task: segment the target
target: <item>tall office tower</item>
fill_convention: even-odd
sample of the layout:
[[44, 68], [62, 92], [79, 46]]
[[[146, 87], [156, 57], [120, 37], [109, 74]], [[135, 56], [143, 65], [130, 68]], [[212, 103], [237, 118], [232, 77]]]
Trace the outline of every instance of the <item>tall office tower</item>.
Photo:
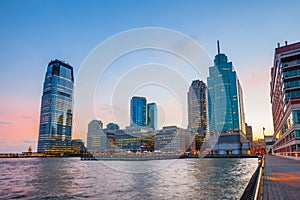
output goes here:
[[133, 126], [145, 126], [147, 125], [146, 110], [146, 98], [144, 97], [139, 97], [134, 96], [131, 100], [130, 111], [130, 125]]
[[148, 103], [147, 106], [147, 125], [154, 130], [158, 129], [157, 128], [157, 107], [155, 103]]
[[272, 107], [274, 134], [273, 139], [274, 143], [273, 148], [274, 153], [283, 156], [299, 156], [300, 148], [300, 42], [288, 45], [280, 47], [278, 43], [278, 48], [275, 49], [274, 62], [271, 72], [271, 78], [270, 91]]
[[245, 153], [249, 148], [249, 144], [245, 143], [246, 139], [245, 121], [244, 112], [242, 89], [236, 74], [232, 66], [232, 62], [228, 62], [227, 55], [220, 53], [219, 42], [218, 40], [218, 53], [215, 57], [214, 62], [214, 66], [209, 67], [209, 77], [207, 78], [208, 86], [208, 105], [209, 127], [210, 134], [221, 134], [217, 142], [212, 149], [213, 153], [222, 154], [238, 154]]
[[198, 80], [194, 80], [189, 88], [188, 95], [187, 93], [188, 99], [188, 127], [194, 131], [198, 132], [199, 133], [204, 136], [205, 136], [207, 123], [206, 106], [206, 88], [207, 90], [206, 84], [202, 81]]
[[87, 142], [87, 147], [88, 151], [95, 151], [100, 150], [102, 146], [104, 146], [106, 138], [102, 138], [104, 137], [103, 127], [103, 123], [99, 120], [92, 120], [88, 125]]
[[70, 151], [71, 147], [72, 117], [73, 111], [73, 87], [74, 83], [73, 68], [68, 64], [64, 62], [57, 60], [49, 62], [45, 78], [41, 106], [40, 122], [38, 144], [38, 152], [57, 152], [61, 153]]

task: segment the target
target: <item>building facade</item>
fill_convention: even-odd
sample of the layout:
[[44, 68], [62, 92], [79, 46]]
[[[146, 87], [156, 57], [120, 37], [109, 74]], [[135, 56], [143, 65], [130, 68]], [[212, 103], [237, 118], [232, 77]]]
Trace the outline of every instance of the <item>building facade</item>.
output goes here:
[[250, 147], [251, 150], [253, 146], [253, 135], [252, 126], [251, 126], [246, 123], [246, 138], [249, 143]]
[[156, 151], [158, 151], [170, 153], [179, 153], [181, 154], [185, 152], [187, 148], [185, 130], [176, 126], [167, 126], [160, 130], [154, 137], [154, 141], [155, 145], [154, 146]]
[[153, 129], [146, 127], [135, 126], [131, 126], [116, 132], [116, 142], [115, 140], [116, 147], [116, 151], [131, 151], [135, 152], [152, 151], [154, 150], [154, 133]]
[[216, 140], [212, 147], [212, 153], [217, 154], [245, 154], [249, 148], [249, 143], [246, 142], [246, 134], [244, 110], [242, 89], [237, 75], [232, 66], [232, 62], [229, 62], [227, 56], [219, 51], [219, 42], [218, 45], [218, 53], [215, 57], [214, 62], [214, 66], [209, 67], [209, 77], [207, 78], [208, 90], [208, 112], [209, 128], [210, 134], [215, 134], [210, 138]]
[[73, 67], [66, 63], [62, 61], [58, 60], [53, 60], [48, 65], [43, 88], [43, 92], [41, 104], [40, 124], [39, 129], [38, 145], [37, 152], [43, 152], [62, 153], [71, 151], [72, 122], [73, 110], [73, 88], [74, 82]]
[[88, 124], [87, 143], [87, 150], [90, 152], [101, 150], [106, 144], [105, 136], [104, 134], [103, 127], [103, 123], [99, 120], [93, 120]]
[[133, 126], [146, 126], [147, 124], [147, 119], [146, 114], [147, 110], [146, 105], [146, 98], [144, 97], [138, 97], [134, 96], [136, 97], [132, 97], [130, 105], [130, 125]]
[[147, 123], [148, 127], [152, 128], [154, 130], [158, 129], [157, 128], [157, 108], [156, 103], [148, 103], [147, 106]]
[[189, 88], [189, 90], [187, 94], [188, 100], [188, 127], [195, 135], [195, 150], [199, 151], [204, 140], [206, 136], [207, 128], [207, 96], [207, 88], [206, 84], [202, 81], [198, 80], [194, 80]]
[[273, 151], [276, 155], [298, 157], [300, 152], [300, 42], [292, 44], [283, 46], [275, 49], [274, 62], [271, 72], [270, 94], [271, 98], [273, 121], [274, 131], [273, 142], [274, 140]]

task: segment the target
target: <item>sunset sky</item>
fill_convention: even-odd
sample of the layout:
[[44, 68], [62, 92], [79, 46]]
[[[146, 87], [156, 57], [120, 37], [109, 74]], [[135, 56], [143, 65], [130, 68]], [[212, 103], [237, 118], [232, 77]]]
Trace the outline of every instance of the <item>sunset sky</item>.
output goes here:
[[[1, 63], [0, 84], [0, 152], [25, 152], [30, 144], [36, 150], [38, 134], [40, 107], [43, 83], [47, 65], [52, 60], [57, 58], [68, 62], [74, 67], [75, 79], [83, 62], [97, 45], [114, 35], [131, 29], [147, 27], [158, 27], [170, 29], [186, 34], [201, 44], [207, 54], [207, 58], [212, 59], [217, 52], [216, 47], [216, 40], [220, 40], [222, 50], [233, 64], [237, 72], [243, 89], [246, 120], [253, 128], [255, 138], [262, 137], [262, 127], [266, 128], [265, 134], [273, 134], [271, 109], [269, 93], [270, 69], [273, 63], [274, 49], [279, 41], [283, 45], [285, 40], [291, 43], [300, 41], [299, 11], [300, 1], [288, 1], [229, 1], [104, 1], [30, 1], [2, 0], [0, 8], [0, 59]], [[119, 123], [122, 129], [129, 124], [128, 113], [129, 99], [121, 100], [114, 110], [115, 119], [109, 115], [111, 109], [100, 94], [109, 93], [109, 88], [114, 80], [119, 81], [129, 71], [138, 66], [153, 62], [171, 66], [188, 82], [197, 79], [202, 79], [207, 83], [208, 68], [202, 72], [205, 77], [199, 77], [192, 69], [187, 71], [186, 64], [174, 56], [161, 52], [146, 50], [126, 55], [114, 62], [106, 73], [107, 85], [100, 83], [95, 94], [95, 108], [97, 115], [104, 123], [113, 122]], [[129, 93], [133, 95], [139, 95], [146, 96], [149, 101], [154, 101], [158, 104], [159, 112], [159, 126], [176, 124], [185, 128], [187, 124], [187, 119], [178, 119], [174, 116], [181, 114], [172, 91], [154, 84], [150, 87], [141, 87]], [[86, 126], [74, 129], [74, 138], [79, 138], [86, 134], [88, 122], [93, 119], [83, 117], [79, 118]], [[101, 86], [106, 88], [101, 91]]]

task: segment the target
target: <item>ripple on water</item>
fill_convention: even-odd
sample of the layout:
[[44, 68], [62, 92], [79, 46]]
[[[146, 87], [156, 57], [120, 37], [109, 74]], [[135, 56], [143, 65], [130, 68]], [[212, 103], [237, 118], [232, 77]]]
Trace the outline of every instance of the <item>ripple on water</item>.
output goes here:
[[[25, 199], [136, 199], [238, 199], [242, 193], [257, 166], [257, 159], [181, 159], [170, 161], [161, 160], [157, 161], [138, 161], [134, 162], [118, 161], [103, 161], [97, 162], [81, 161], [77, 158], [26, 158], [24, 159], [1, 159], [0, 164], [1, 168], [0, 173], [0, 196], [4, 199], [18, 198]], [[148, 169], [143, 172], [142, 169]]]

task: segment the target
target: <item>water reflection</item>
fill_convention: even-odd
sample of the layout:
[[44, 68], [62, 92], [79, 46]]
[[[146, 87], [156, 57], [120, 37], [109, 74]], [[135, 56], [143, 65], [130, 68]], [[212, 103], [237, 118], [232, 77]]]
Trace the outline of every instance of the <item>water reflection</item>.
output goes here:
[[[0, 193], [1, 198], [8, 199], [8, 198], [39, 199], [47, 198], [82, 199], [86, 198], [97, 199], [208, 199], [235, 199], [240, 197], [257, 165], [257, 159], [188, 159], [148, 161], [104, 161], [107, 162], [114, 162], [109, 164], [97, 161], [81, 161], [76, 158], [27, 158], [25, 159], [1, 159], [0, 164], [1, 168], [0, 175], [1, 188]], [[147, 172], [141, 173], [141, 169], [148, 169]], [[108, 166], [117, 166], [117, 170]], [[136, 171], [140, 173], [132, 173]]]

